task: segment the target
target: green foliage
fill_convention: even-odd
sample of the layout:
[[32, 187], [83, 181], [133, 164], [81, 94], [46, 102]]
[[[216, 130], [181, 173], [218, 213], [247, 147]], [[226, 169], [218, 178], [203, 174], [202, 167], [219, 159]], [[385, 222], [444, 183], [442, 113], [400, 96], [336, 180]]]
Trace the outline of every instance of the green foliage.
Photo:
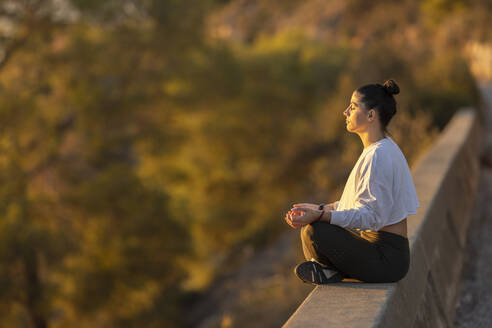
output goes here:
[[449, 14], [458, 11], [465, 11], [467, 4], [471, 1], [463, 0], [427, 0], [421, 2], [421, 9], [424, 15], [427, 15], [427, 18], [431, 20], [435, 24], [443, 23], [442, 22]]

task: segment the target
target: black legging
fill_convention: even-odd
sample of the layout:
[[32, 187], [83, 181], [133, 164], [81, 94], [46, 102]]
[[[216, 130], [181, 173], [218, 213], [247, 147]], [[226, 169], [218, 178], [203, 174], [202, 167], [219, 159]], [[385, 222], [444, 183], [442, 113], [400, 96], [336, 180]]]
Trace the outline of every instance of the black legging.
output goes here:
[[395, 282], [403, 278], [408, 271], [410, 262], [409, 244], [408, 239], [400, 235], [384, 231], [371, 232], [360, 231], [360, 233], [325, 222], [318, 222], [304, 226], [301, 230], [301, 237], [303, 250], [306, 260], [314, 259], [319, 262], [340, 271], [345, 277], [357, 279], [366, 282]]

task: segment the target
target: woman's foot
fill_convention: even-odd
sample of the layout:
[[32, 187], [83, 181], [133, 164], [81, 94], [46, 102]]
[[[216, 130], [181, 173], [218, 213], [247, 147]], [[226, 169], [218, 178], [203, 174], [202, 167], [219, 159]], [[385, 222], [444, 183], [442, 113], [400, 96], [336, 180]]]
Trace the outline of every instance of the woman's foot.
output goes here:
[[335, 270], [329, 269], [323, 266], [315, 261], [307, 261], [299, 264], [295, 267], [294, 272], [298, 278], [300, 278], [303, 282], [310, 283], [315, 285], [319, 285], [339, 282], [343, 280], [343, 275], [339, 272]]

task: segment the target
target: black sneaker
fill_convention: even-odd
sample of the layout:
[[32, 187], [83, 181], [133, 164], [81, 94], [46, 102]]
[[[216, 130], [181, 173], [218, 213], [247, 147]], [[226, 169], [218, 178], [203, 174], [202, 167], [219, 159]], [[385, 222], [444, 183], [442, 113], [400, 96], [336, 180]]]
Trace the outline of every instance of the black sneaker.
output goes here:
[[299, 264], [295, 267], [294, 272], [303, 282], [310, 283], [315, 285], [319, 285], [339, 282], [343, 280], [343, 276], [340, 272], [333, 270], [329, 269], [314, 261], [307, 261]]

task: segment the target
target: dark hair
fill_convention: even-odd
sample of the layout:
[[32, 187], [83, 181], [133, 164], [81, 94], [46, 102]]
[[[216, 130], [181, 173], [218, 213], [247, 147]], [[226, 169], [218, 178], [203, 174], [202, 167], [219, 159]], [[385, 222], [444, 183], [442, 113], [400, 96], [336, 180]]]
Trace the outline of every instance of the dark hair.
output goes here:
[[375, 109], [378, 113], [379, 119], [385, 134], [390, 134], [387, 130], [387, 126], [392, 118], [396, 113], [397, 109], [396, 106], [396, 102], [393, 96], [401, 91], [394, 80], [390, 79], [381, 84], [369, 84], [361, 87], [356, 90], [361, 97], [361, 100], [365, 105], [368, 110]]

